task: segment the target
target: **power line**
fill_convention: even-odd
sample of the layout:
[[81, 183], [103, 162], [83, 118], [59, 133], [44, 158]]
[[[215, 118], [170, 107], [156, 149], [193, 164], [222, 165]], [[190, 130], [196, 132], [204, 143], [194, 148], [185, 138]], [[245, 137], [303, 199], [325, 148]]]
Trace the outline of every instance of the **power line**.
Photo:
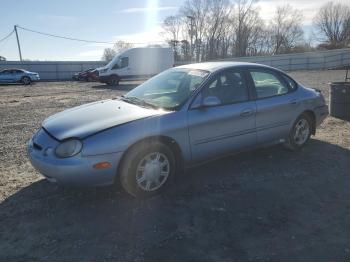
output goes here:
[[8, 38], [6, 39], [2, 42], [0, 44], [0, 53], [6, 45], [10, 39]]
[[13, 29], [9, 34], [4, 37], [5, 38], [0, 39], [0, 43], [1, 42], [5, 40], [11, 36], [14, 32], [16, 30]]
[[[75, 38], [64, 36], [57, 35], [49, 33], [46, 33], [35, 30], [22, 27], [17, 25], [17, 27], [23, 30], [47, 36], [64, 39], [68, 40], [84, 42], [89, 43], [107, 44], [113, 44], [113, 45], [117, 42], [102, 41], [88, 40]], [[164, 43], [164, 41], [152, 41], [152, 43]], [[149, 44], [145, 42], [146, 43], [129, 43], [132, 44]]]
[[48, 33], [46, 33], [30, 29], [19, 26], [16, 27], [23, 29], [21, 30], [24, 30], [32, 32], [43, 35], [59, 38], [69, 40], [84, 42], [91, 43], [109, 44], [116, 44], [112, 42], [102, 41], [86, 40], [75, 38], [69, 37], [56, 35]]

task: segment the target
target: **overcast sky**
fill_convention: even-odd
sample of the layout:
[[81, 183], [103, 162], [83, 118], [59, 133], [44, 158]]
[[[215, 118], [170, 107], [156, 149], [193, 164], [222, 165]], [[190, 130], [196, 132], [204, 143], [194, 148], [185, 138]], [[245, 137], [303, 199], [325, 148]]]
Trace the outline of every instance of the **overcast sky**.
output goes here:
[[[118, 40], [140, 43], [156, 43], [163, 40], [160, 34], [161, 30], [161, 23], [165, 17], [176, 14], [179, 8], [185, 0], [147, 0], [143, 1], [137, 0], [128, 1], [106, 0], [62, 0], [58, 1], [36, 0], [18, 0], [4, 1], [0, 0], [1, 7], [0, 24], [0, 39], [7, 35], [13, 28], [15, 24], [31, 29], [49, 33], [83, 39], [112, 42]], [[113, 46], [106, 44], [94, 44], [77, 42], [43, 36], [19, 29], [23, 59], [40, 60], [100, 60], [104, 48]], [[304, 18], [303, 26], [308, 36], [312, 30], [312, 19], [319, 7], [329, 0], [293, 0], [288, 1], [276, 0], [260, 0], [257, 4], [260, 8], [260, 14], [263, 19], [271, 19], [276, 7], [287, 3], [303, 12]], [[15, 34], [0, 44], [0, 55], [4, 56], [9, 60], [18, 60], [18, 54]]]

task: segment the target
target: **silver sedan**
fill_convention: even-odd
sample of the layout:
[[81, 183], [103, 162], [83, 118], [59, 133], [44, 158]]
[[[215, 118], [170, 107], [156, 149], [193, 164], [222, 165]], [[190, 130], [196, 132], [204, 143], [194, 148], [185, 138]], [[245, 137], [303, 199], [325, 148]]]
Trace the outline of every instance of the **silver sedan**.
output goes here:
[[120, 181], [126, 191], [136, 197], [145, 197], [159, 192], [172, 180], [179, 171], [202, 162], [249, 148], [255, 148], [259, 146], [280, 143], [289, 149], [296, 150], [304, 146], [320, 124], [328, 114], [328, 109], [320, 91], [302, 86], [286, 74], [276, 69], [258, 64], [227, 62], [211, 62], [186, 65], [170, 69], [148, 80], [122, 97], [90, 103], [61, 112], [46, 119], [39, 130], [28, 143], [29, 158], [33, 166], [50, 181], [62, 184], [96, 186], [113, 184]]

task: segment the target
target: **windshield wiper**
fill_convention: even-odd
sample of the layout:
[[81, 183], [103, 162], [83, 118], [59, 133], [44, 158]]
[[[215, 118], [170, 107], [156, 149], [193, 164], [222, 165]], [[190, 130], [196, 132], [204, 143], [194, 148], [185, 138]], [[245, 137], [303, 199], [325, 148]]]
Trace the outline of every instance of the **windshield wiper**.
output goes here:
[[144, 100], [141, 99], [137, 97], [132, 97], [134, 96], [127, 97], [123, 95], [122, 94], [121, 98], [123, 101], [133, 104], [138, 105], [144, 107], [151, 107], [157, 109], [159, 109], [159, 107], [153, 104], [149, 103]]

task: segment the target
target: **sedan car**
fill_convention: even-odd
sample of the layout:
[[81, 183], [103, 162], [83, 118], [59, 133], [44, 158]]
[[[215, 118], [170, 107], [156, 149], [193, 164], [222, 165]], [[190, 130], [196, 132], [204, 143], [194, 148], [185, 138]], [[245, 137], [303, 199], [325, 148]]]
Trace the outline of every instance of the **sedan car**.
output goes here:
[[35, 81], [39, 81], [40, 77], [38, 73], [34, 72], [30, 72], [22, 69], [6, 69], [1, 71], [0, 72], [0, 83], [21, 83], [25, 85], [28, 85]]
[[281, 143], [291, 150], [296, 150], [304, 146], [328, 113], [323, 95], [317, 90], [305, 87], [281, 71], [270, 67], [256, 64], [231, 62], [211, 62], [186, 65], [167, 70], [145, 82], [121, 97], [91, 103], [73, 108], [54, 115], [46, 119], [39, 130], [28, 143], [28, 150], [31, 164], [50, 181], [70, 185], [86, 185], [93, 186], [108, 185], [120, 181], [125, 190], [132, 195], [138, 197], [150, 196], [160, 191], [183, 169], [211, 159], [247, 149], [272, 144]]

